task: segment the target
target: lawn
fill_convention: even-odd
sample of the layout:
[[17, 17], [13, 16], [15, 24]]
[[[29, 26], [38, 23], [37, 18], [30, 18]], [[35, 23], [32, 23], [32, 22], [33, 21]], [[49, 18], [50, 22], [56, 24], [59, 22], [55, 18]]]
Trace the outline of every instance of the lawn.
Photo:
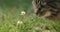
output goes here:
[[2, 0], [4, 1], [1, 0], [1, 1], [0, 5], [1, 3], [0, 8], [0, 32], [60, 32], [60, 22], [58, 20], [57, 22], [46, 19], [44, 19], [37, 17], [34, 13], [33, 8], [31, 2], [31, 0]]

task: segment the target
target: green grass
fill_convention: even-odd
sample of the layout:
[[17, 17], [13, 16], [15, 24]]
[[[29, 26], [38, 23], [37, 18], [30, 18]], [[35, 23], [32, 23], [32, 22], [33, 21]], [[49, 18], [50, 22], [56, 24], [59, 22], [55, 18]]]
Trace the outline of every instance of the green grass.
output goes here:
[[[31, 10], [29, 14], [26, 10], [26, 14], [24, 15], [19, 15], [22, 13], [20, 12], [24, 10], [20, 10], [20, 8], [18, 9], [14, 8], [10, 8], [6, 9], [5, 10], [1, 8], [0, 11], [3, 13], [0, 13], [1, 14], [0, 17], [0, 32], [46, 32], [44, 31], [49, 32], [47, 31], [56, 32], [60, 32], [60, 23], [58, 22], [51, 21], [46, 19], [42, 19], [34, 15], [34, 14]], [[18, 21], [22, 22], [23, 23], [18, 23]]]
[[[10, 0], [3, 0], [5, 1], [2, 0], [0, 4], [1, 4], [0, 7], [0, 32], [60, 32], [60, 22], [56, 21], [58, 22], [47, 20], [49, 19], [43, 19], [38, 17], [34, 14], [33, 9], [31, 4], [31, 0], [12, 0], [14, 1]], [[21, 12], [24, 11], [27, 13], [25, 15], [21, 15]]]

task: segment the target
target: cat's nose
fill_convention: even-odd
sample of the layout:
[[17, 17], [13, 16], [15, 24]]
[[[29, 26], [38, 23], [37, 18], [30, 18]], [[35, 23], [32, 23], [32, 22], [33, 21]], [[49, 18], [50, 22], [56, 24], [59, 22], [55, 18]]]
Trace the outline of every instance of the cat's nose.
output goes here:
[[38, 12], [36, 12], [36, 16], [39, 16], [41, 14]]

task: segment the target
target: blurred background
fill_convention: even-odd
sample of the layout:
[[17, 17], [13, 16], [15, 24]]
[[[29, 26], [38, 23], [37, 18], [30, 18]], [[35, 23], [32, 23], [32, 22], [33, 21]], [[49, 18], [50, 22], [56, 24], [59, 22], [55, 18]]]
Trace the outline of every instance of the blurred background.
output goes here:
[[0, 0], [0, 32], [60, 32], [60, 22], [51, 21], [46, 19], [42, 19], [38, 17], [36, 17], [34, 13], [32, 4], [32, 0]]

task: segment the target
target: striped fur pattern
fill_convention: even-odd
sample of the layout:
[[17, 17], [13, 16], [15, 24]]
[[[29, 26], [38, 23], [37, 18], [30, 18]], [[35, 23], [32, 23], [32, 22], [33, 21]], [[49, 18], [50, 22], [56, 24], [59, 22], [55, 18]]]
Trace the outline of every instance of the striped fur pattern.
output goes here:
[[50, 19], [55, 21], [56, 20], [60, 20], [60, 0], [33, 0], [32, 2], [35, 14], [40, 17]]

